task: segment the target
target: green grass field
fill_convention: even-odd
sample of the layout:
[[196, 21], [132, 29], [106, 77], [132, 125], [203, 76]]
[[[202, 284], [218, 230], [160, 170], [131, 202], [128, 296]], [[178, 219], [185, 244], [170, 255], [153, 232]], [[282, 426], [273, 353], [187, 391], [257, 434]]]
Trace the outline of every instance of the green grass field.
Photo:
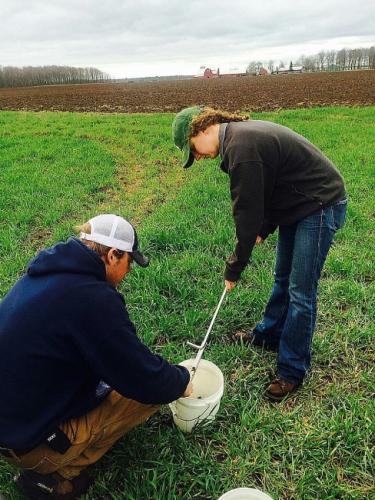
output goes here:
[[[260, 319], [271, 288], [277, 234], [255, 249], [252, 265], [248, 267], [239, 286], [226, 298], [204, 356], [223, 370], [226, 387], [216, 422], [189, 435], [182, 434], [173, 424], [167, 407], [146, 424], [127, 435], [92, 469], [97, 481], [85, 499], [215, 499], [231, 488], [246, 486], [263, 489], [276, 499], [355, 499], [374, 498], [374, 356], [375, 264], [375, 107], [357, 108], [334, 107], [253, 115], [289, 126], [315, 143], [337, 164], [345, 177], [350, 198], [347, 221], [328, 257], [320, 285], [318, 322], [313, 345], [313, 369], [297, 396], [279, 405], [271, 405], [261, 396], [275, 362], [275, 355], [231, 343], [231, 333], [241, 327], [251, 327]], [[24, 271], [28, 261], [39, 249], [71, 235], [73, 226], [101, 212], [117, 212], [137, 222], [143, 247], [153, 260], [149, 269], [135, 269], [121, 288], [140, 337], [156, 352], [176, 363], [195, 354], [184, 341], [201, 342], [222, 290], [224, 261], [235, 243], [227, 176], [220, 171], [215, 161], [203, 162], [186, 171], [179, 167], [179, 156], [170, 139], [171, 114], [136, 115], [0, 112], [0, 298]], [[0, 460], [0, 491], [9, 499], [20, 499], [12, 483], [13, 468]]]

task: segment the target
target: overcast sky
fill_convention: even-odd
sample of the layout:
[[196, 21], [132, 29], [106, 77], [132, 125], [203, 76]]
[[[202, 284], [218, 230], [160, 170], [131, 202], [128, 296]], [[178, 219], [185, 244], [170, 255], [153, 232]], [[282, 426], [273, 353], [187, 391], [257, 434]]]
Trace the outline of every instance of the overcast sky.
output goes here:
[[348, 47], [368, 47], [375, 44], [375, 4], [373, 0], [152, 0], [0, 0], [0, 65], [27, 66], [49, 65], [94, 66], [117, 78], [141, 76], [183, 74], [196, 74], [201, 65], [227, 70], [233, 68], [245, 69], [250, 60], [282, 60], [287, 64], [302, 54], [311, 55], [320, 51]]

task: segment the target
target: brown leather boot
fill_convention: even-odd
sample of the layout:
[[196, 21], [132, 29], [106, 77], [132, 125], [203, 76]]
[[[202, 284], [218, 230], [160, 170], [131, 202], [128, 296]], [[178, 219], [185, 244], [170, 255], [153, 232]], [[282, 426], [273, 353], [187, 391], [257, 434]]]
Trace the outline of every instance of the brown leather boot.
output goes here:
[[250, 345], [261, 348], [267, 351], [278, 352], [279, 348], [278, 342], [268, 342], [261, 340], [257, 339], [251, 330], [245, 331], [247, 330], [238, 330], [233, 334], [232, 339], [236, 342], [242, 342], [245, 344]]
[[293, 393], [297, 390], [301, 383], [292, 383], [285, 380], [280, 377], [273, 380], [267, 388], [265, 392], [265, 396], [269, 399], [273, 401], [278, 402], [283, 400], [287, 398]]

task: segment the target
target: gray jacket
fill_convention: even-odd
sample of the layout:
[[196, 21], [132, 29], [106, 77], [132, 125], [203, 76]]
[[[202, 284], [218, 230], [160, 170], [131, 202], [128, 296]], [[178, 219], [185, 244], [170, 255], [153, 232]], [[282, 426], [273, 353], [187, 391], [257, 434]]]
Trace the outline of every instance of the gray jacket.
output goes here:
[[229, 175], [232, 204], [237, 236], [237, 244], [235, 250], [226, 263], [225, 278], [231, 281], [238, 280], [249, 259], [258, 234], [264, 239], [280, 225], [290, 225], [306, 217], [321, 208], [332, 204], [346, 197], [343, 179], [336, 167], [321, 151], [302, 136], [283, 126], [270, 122], [258, 120], [251, 120], [243, 122], [233, 122], [226, 124], [221, 124], [219, 133], [221, 161], [221, 169]]

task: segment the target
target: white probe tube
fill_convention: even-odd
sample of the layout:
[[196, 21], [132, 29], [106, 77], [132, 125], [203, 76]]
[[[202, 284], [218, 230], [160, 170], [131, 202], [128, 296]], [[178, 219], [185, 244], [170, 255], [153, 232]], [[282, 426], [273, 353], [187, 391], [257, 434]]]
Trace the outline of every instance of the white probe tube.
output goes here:
[[193, 365], [191, 369], [191, 381], [193, 378], [197, 370], [205, 348], [208, 338], [213, 326], [227, 291], [225, 287], [210, 324], [204, 339], [200, 346], [197, 345], [190, 342], [187, 342], [189, 345], [199, 350], [195, 358]]

